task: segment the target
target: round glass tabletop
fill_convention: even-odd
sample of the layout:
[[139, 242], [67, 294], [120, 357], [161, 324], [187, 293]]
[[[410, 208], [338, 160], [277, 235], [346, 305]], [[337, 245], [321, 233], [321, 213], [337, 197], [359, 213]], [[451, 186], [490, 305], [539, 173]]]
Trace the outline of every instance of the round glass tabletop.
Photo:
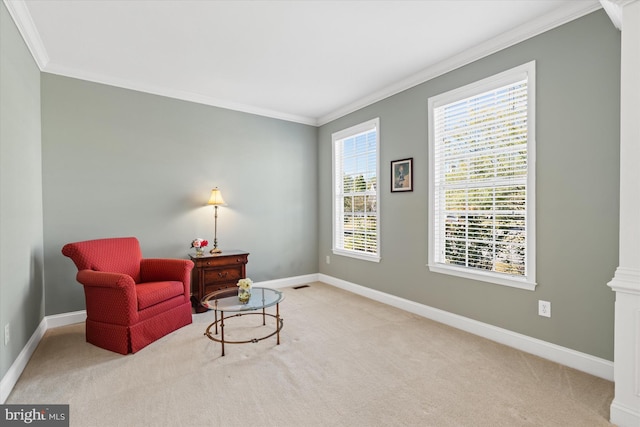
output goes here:
[[248, 302], [244, 304], [239, 301], [238, 296], [238, 288], [228, 288], [216, 291], [208, 294], [202, 299], [201, 304], [205, 307], [214, 310], [224, 312], [233, 312], [252, 311], [265, 308], [270, 307], [279, 303], [284, 299], [284, 293], [271, 288], [255, 287], [251, 288], [251, 296]]

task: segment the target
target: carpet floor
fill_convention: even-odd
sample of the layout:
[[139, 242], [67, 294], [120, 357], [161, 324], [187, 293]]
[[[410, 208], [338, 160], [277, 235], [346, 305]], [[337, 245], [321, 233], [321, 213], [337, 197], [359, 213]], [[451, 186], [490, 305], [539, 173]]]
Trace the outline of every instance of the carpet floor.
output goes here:
[[[226, 355], [221, 357], [221, 345], [203, 336], [206, 328], [213, 320], [213, 312], [194, 314], [193, 323], [160, 339], [133, 355], [123, 356], [85, 343], [83, 323], [48, 330], [7, 400], [7, 404], [70, 404], [70, 426], [86, 427], [99, 426], [297, 426], [609, 426], [609, 409], [614, 393], [613, 383], [316, 281], [301, 289], [285, 288], [280, 310], [284, 323], [279, 347], [274, 336], [258, 343], [226, 345]], [[227, 339], [247, 339], [267, 334], [258, 316], [244, 316], [228, 320], [225, 334]], [[273, 328], [275, 320], [269, 317], [267, 327]]]

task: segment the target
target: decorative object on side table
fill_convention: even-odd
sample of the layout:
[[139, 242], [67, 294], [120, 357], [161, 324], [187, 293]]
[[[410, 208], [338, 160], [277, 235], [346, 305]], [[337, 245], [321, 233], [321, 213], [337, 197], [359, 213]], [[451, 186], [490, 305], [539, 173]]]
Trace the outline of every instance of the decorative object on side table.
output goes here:
[[238, 288], [238, 298], [241, 304], [246, 304], [250, 301], [252, 285], [252, 280], [248, 278], [240, 279], [237, 284]]
[[203, 256], [204, 252], [204, 247], [208, 246], [208, 241], [204, 239], [200, 238], [195, 238], [191, 243], [191, 248], [195, 248], [196, 252], [196, 256]]
[[214, 254], [221, 253], [221, 250], [217, 246], [217, 226], [218, 210], [218, 206], [222, 206], [226, 204], [221, 194], [221, 192], [216, 186], [211, 192], [210, 198], [207, 204], [214, 206], [214, 244], [213, 248], [209, 253]]

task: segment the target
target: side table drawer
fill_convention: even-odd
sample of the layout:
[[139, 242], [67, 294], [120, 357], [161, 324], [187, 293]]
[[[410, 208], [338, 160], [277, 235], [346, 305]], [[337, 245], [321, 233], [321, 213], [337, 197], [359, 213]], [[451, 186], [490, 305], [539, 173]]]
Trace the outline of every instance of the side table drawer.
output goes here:
[[237, 288], [236, 283], [237, 282], [227, 282], [225, 283], [211, 283], [207, 285], [204, 286], [203, 298], [210, 293], [223, 289], [230, 288]]
[[246, 254], [241, 256], [233, 256], [198, 259], [194, 260], [196, 268], [204, 268], [204, 269], [220, 267], [228, 267], [234, 265], [243, 265], [247, 263], [247, 258]]
[[206, 286], [212, 283], [224, 281], [237, 281], [243, 277], [242, 270], [241, 266], [236, 268], [214, 269], [206, 269], [203, 271], [204, 279], [205, 286]]

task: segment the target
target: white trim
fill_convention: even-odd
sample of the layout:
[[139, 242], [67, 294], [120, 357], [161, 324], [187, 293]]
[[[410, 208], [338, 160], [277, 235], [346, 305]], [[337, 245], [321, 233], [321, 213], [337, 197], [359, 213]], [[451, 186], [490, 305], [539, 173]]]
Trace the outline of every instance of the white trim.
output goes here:
[[618, 30], [622, 31], [623, 25], [623, 7], [635, 0], [599, 0], [601, 5], [608, 15], [614, 25]]
[[268, 287], [278, 289], [278, 288], [291, 287], [299, 285], [306, 284], [311, 282], [318, 281], [318, 274], [307, 274], [309, 275], [304, 275], [286, 278], [259, 282], [254, 282], [254, 286]]
[[[160, 87], [151, 87], [142, 83], [130, 82], [112, 77], [83, 72], [51, 63], [43, 43], [37, 31], [24, 0], [3, 0], [41, 71], [124, 88], [247, 113], [315, 126], [320, 126], [415, 86], [492, 54], [581, 17], [602, 8], [602, 4], [597, 0], [567, 2], [566, 6], [552, 13], [539, 18], [438, 63], [400, 81], [379, 90], [321, 117], [309, 117], [289, 114], [186, 92], [170, 90]], [[630, 0], [604, 0], [602, 1], [625, 2]]]
[[[361, 260], [366, 261], [379, 263], [381, 261], [381, 257], [378, 254], [374, 255], [370, 255], [363, 253], [354, 252], [346, 250], [338, 249], [335, 248], [331, 250], [333, 254], [339, 256], [343, 256]], [[378, 240], [380, 237], [378, 235]], [[379, 244], [378, 242], [378, 246], [380, 246]]]
[[418, 73], [353, 102], [318, 119], [317, 126], [321, 126], [346, 115], [442, 75], [545, 32], [584, 16], [601, 8], [597, 0], [568, 2], [565, 7], [551, 14], [529, 22], [517, 28], [451, 57], [423, 70]]
[[625, 405], [614, 398], [614, 399], [610, 407], [610, 421], [613, 425], [618, 426], [640, 426], [640, 411]]
[[40, 70], [44, 70], [49, 63], [49, 58], [39, 33], [35, 25], [24, 1], [11, 0], [4, 0], [4, 3], [30, 52]]
[[[267, 281], [255, 282], [255, 286], [267, 286], [273, 288], [291, 287], [318, 281], [421, 316], [471, 333], [476, 335], [561, 364], [613, 382], [613, 362], [500, 328], [415, 302], [352, 283], [323, 274], [317, 273]], [[49, 316], [44, 318], [15, 361], [0, 382], [0, 404], [4, 404], [43, 336], [48, 329], [83, 322], [86, 318], [86, 311], [79, 311]], [[633, 416], [633, 411], [615, 402], [612, 406], [612, 414], [615, 407]]]
[[345, 139], [354, 135], [363, 133], [368, 132], [374, 129], [379, 130], [380, 122], [379, 116], [375, 118], [365, 121], [333, 133], [332, 135], [332, 139], [337, 140]]
[[606, 12], [612, 22], [617, 29], [621, 31], [622, 29], [622, 7], [610, 0], [600, 0], [601, 5]]
[[129, 81], [115, 77], [73, 69], [51, 62], [43, 42], [39, 34], [24, 0], [3, 0], [11, 16], [38, 66], [40, 71], [87, 81], [181, 100], [277, 119], [314, 126], [318, 125], [317, 119], [304, 116], [285, 113], [226, 100], [219, 99], [195, 93], [150, 85], [146, 83]]
[[146, 83], [131, 81], [115, 77], [75, 70], [56, 64], [50, 63], [43, 71], [49, 73], [78, 79], [101, 84], [167, 97], [240, 112], [314, 126], [317, 126], [317, 121], [313, 118], [285, 113], [279, 111], [261, 108], [236, 102], [212, 97], [193, 92], [171, 89]]
[[[536, 61], [534, 60], [482, 79], [432, 96], [428, 98], [428, 155], [429, 167], [428, 186], [429, 190], [428, 205], [428, 269], [433, 272], [450, 275], [528, 290], [535, 290], [536, 286], [536, 142]], [[484, 93], [494, 91], [499, 88], [527, 79], [527, 143], [526, 209], [525, 214], [526, 220], [526, 276], [516, 276], [469, 267], [461, 267], [444, 263], [444, 255], [437, 250], [439, 244], [445, 239], [443, 226], [440, 235], [436, 235], [436, 195], [440, 194], [441, 204], [445, 201], [441, 192], [436, 191], [436, 127], [435, 110], [442, 107], [467, 98], [477, 97]]]
[[82, 322], [86, 321], [86, 310], [65, 313], [47, 316], [45, 317], [46, 321], [47, 330], [54, 328]]
[[[367, 261], [376, 262], [380, 262], [381, 244], [381, 227], [380, 204], [381, 190], [380, 177], [381, 163], [380, 159], [381, 145], [380, 117], [377, 117], [352, 126], [348, 128], [332, 133], [332, 155], [331, 159], [332, 171], [332, 250], [335, 255], [345, 256]], [[344, 230], [343, 226], [344, 212], [342, 202], [338, 205], [336, 204], [337, 194], [339, 192], [344, 197], [343, 178], [344, 155], [340, 151], [340, 161], [337, 162], [337, 155], [336, 147], [339, 143], [340, 147], [344, 147], [342, 141], [364, 133], [372, 132], [375, 129], [376, 145], [376, 188], [375, 192], [376, 198], [376, 251], [375, 253], [346, 249], [344, 247]], [[339, 163], [340, 170], [335, 169]], [[340, 177], [336, 176], [340, 173]], [[338, 240], [338, 233], [340, 236]]]
[[613, 291], [631, 294], [640, 296], [640, 269], [630, 268], [618, 267], [615, 272], [614, 278], [607, 284]]
[[435, 263], [427, 265], [430, 271], [432, 272], [460, 277], [472, 280], [480, 281], [527, 290], [535, 290], [537, 283], [525, 280], [517, 276], [513, 276], [499, 273], [495, 273], [469, 268], [458, 267], [451, 265]]
[[60, 314], [44, 317], [35, 331], [16, 359], [0, 382], [0, 404], [4, 404], [12, 390], [29, 361], [42, 338], [49, 329], [86, 321], [86, 310], [73, 312]]
[[621, 13], [624, 28], [621, 34], [620, 113], [620, 136], [619, 251], [619, 265], [615, 272], [615, 277], [607, 284], [615, 293], [615, 330], [614, 335], [615, 385], [614, 398], [610, 408], [610, 421], [621, 427], [640, 427], [640, 244], [640, 224], [637, 219], [640, 214], [640, 200], [638, 196], [640, 189], [640, 170], [637, 165], [640, 160], [640, 129], [638, 125], [638, 114], [640, 110], [640, 81], [637, 77], [640, 72], [640, 1], [614, 0], [613, 2], [622, 8]]
[[0, 382], [0, 404], [4, 404], [30, 359], [47, 329], [47, 321], [45, 316], [29, 340]]
[[318, 274], [318, 280], [322, 282], [374, 300], [462, 330], [473, 334], [552, 361], [613, 382], [613, 362], [584, 353], [481, 322], [402, 298], [322, 274]]

